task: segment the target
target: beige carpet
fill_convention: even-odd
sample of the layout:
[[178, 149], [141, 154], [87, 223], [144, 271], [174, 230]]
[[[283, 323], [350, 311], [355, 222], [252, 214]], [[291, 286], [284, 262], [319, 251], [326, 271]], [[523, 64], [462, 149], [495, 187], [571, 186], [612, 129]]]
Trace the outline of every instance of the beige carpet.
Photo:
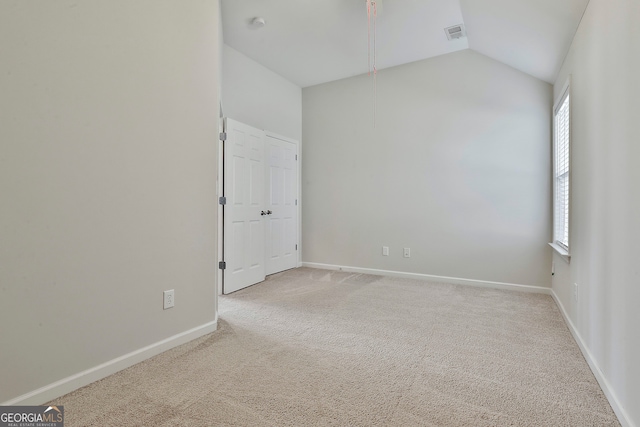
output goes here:
[[619, 426], [617, 420], [550, 296], [302, 268], [270, 276], [266, 282], [221, 298], [219, 330], [56, 400], [56, 404], [65, 406], [66, 426], [528, 426]]

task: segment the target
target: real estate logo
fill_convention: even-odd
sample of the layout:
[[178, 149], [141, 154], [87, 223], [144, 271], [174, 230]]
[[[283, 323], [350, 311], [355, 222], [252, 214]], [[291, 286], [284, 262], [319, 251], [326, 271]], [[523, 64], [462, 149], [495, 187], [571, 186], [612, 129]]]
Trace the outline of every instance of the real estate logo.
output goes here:
[[0, 406], [0, 427], [64, 427], [64, 406]]

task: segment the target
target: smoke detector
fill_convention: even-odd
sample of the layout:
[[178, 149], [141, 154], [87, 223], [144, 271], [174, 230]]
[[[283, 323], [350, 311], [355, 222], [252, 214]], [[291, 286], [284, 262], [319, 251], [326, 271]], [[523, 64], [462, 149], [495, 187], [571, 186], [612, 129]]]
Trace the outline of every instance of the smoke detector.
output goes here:
[[261, 28], [265, 26], [266, 22], [264, 18], [260, 17], [254, 17], [250, 22], [251, 27], [256, 28]]
[[464, 26], [464, 24], [458, 24], [444, 29], [445, 32], [448, 40], [452, 40], [459, 39], [465, 37], [466, 37], [466, 32]]

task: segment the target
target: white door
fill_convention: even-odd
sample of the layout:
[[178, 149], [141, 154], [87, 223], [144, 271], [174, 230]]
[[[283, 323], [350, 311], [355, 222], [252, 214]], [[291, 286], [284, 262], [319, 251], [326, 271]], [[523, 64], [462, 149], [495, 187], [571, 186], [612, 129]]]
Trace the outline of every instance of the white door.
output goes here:
[[266, 274], [273, 274], [285, 270], [297, 267], [298, 219], [297, 194], [298, 188], [297, 143], [289, 141], [284, 138], [267, 134], [265, 140], [265, 146], [267, 166], [266, 173], [267, 210], [266, 223]]
[[226, 198], [224, 209], [224, 259], [226, 263], [223, 282], [223, 293], [227, 294], [265, 280], [265, 233], [263, 212], [265, 207], [264, 131], [243, 124], [230, 119], [225, 119], [227, 138], [224, 144], [224, 194]]

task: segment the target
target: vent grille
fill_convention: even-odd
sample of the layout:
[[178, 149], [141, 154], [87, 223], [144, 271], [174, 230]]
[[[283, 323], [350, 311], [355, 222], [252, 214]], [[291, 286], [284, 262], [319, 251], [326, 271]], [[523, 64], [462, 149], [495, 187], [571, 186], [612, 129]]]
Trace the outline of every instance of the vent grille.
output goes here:
[[466, 32], [463, 24], [458, 24], [444, 29], [445, 32], [448, 40], [454, 40], [466, 37]]

